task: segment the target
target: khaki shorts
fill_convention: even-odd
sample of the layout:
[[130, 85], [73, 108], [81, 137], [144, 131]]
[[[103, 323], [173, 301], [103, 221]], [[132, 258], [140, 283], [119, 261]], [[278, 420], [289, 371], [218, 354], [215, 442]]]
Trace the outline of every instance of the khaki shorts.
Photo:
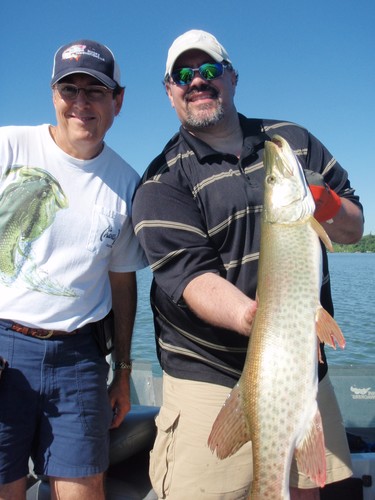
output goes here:
[[[212, 384], [174, 378], [164, 373], [163, 378], [163, 404], [156, 420], [158, 431], [153, 450], [150, 455], [150, 474], [152, 485], [159, 499], [182, 500], [214, 499], [231, 500], [247, 498], [252, 477], [252, 451], [250, 442], [241, 447], [236, 454], [223, 460], [219, 460], [208, 447], [207, 442], [213, 423], [229, 392], [229, 388]], [[326, 437], [327, 475], [327, 483], [338, 481], [351, 476], [351, 467], [350, 454], [340, 413], [329, 377], [327, 375], [319, 385], [318, 403], [322, 416], [324, 431]], [[303, 488], [313, 488], [317, 486], [298, 472], [293, 465], [291, 475], [291, 485]]]

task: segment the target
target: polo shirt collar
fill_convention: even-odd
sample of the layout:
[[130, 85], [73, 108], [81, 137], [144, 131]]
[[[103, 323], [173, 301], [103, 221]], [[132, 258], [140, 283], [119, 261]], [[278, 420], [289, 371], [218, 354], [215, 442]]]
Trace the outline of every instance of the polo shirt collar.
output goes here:
[[[269, 139], [268, 135], [264, 132], [263, 124], [263, 120], [259, 119], [250, 119], [239, 113], [239, 118], [244, 137], [243, 149], [240, 157], [245, 158], [251, 154], [254, 150], [258, 150], [260, 146], [262, 146], [265, 140]], [[202, 162], [208, 158], [228, 156], [211, 148], [208, 144], [204, 142], [190, 133], [182, 126], [180, 128], [180, 134], [193, 151], [199, 161]]]

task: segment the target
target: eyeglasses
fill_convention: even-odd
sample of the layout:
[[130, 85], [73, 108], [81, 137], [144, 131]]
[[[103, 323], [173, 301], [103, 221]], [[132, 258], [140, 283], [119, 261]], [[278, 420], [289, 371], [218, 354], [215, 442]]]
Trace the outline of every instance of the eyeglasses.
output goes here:
[[66, 100], [71, 101], [75, 100], [78, 96], [80, 91], [83, 91], [88, 101], [93, 102], [98, 102], [103, 101], [108, 93], [113, 93], [113, 89], [110, 89], [104, 86], [96, 85], [89, 85], [86, 87], [79, 87], [73, 84], [67, 83], [57, 83], [55, 86], [61, 97]]
[[224, 72], [224, 70], [227, 65], [220, 63], [203, 63], [200, 67], [196, 68], [192, 68], [186, 67], [178, 69], [172, 72], [171, 77], [174, 83], [181, 86], [189, 85], [193, 81], [196, 71], [198, 71], [201, 77], [207, 81], [213, 80], [221, 76]]

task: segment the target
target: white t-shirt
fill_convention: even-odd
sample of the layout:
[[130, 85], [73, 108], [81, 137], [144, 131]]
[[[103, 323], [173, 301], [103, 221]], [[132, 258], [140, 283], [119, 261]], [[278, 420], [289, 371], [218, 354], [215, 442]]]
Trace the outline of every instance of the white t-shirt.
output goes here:
[[49, 124], [33, 127], [0, 127], [0, 318], [8, 319], [29, 326], [70, 331], [103, 317], [111, 307], [111, 293], [108, 271], [119, 272], [135, 271], [146, 266], [147, 262], [134, 234], [131, 219], [131, 207], [132, 199], [140, 177], [125, 161], [106, 145], [100, 155], [91, 160], [78, 160], [64, 153], [55, 143], [49, 134]]

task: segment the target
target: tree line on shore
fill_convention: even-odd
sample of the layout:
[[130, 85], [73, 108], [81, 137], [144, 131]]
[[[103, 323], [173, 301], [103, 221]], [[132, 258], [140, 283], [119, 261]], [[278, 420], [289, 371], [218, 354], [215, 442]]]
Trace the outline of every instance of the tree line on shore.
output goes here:
[[356, 253], [371, 253], [375, 252], [375, 235], [370, 234], [362, 237], [362, 238], [358, 243], [346, 245], [338, 244], [333, 242], [333, 247], [335, 252]]

